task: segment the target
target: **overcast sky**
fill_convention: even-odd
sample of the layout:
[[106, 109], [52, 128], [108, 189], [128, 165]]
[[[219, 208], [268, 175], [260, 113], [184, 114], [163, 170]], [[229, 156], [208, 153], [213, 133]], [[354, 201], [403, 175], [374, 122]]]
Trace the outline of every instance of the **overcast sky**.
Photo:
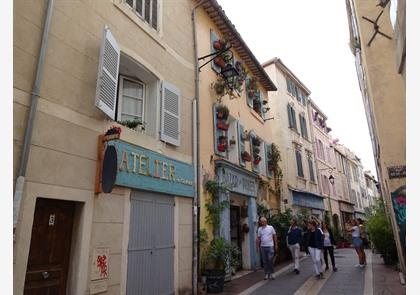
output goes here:
[[371, 170], [376, 177], [376, 172], [370, 138], [361, 94], [359, 89], [354, 59], [349, 46], [349, 34], [345, 0], [260, 0], [256, 6], [256, 0], [217, 0], [254, 54], [261, 63], [278, 56], [312, 92], [311, 97], [328, 117], [327, 123], [332, 129], [332, 138], [339, 138], [339, 143], [344, 144], [360, 157], [366, 170]]

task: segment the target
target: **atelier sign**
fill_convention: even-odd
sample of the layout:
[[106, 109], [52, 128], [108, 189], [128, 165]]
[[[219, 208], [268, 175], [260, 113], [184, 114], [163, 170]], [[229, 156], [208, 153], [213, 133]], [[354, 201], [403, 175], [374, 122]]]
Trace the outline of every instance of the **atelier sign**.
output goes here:
[[182, 196], [193, 197], [193, 169], [192, 165], [176, 160], [144, 148], [127, 143], [120, 140], [106, 142], [108, 146], [114, 146], [117, 153], [117, 158], [116, 177], [115, 184], [122, 186], [166, 193]]
[[389, 178], [391, 179], [396, 178], [405, 178], [406, 176], [406, 167], [405, 165], [402, 165], [398, 166], [394, 166], [386, 168], [388, 169]]

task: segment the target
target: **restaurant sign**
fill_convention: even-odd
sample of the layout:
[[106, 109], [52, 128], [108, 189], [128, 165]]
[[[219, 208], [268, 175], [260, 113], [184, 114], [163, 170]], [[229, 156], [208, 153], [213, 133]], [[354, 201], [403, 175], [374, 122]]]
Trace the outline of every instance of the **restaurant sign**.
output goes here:
[[151, 191], [166, 193], [174, 195], [193, 197], [194, 192], [193, 181], [193, 166], [146, 149], [142, 147], [133, 145], [120, 140], [116, 140], [107, 142], [107, 146], [114, 146], [117, 153], [117, 170], [115, 184], [116, 185]]
[[391, 179], [396, 178], [405, 178], [406, 176], [406, 166], [404, 165], [400, 165], [402, 166], [394, 166], [386, 168], [388, 169], [389, 178]]
[[234, 192], [245, 195], [255, 197], [257, 196], [258, 188], [258, 183], [256, 177], [247, 173], [240, 168], [232, 167], [228, 164], [225, 163], [221, 164], [218, 170], [217, 176], [220, 182], [224, 184], [228, 189], [229, 191]]

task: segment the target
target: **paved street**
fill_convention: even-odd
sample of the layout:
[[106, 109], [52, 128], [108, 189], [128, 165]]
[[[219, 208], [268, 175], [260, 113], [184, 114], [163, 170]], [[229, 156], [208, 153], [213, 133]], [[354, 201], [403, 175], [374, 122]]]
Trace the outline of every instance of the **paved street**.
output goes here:
[[[372, 295], [386, 294], [395, 295], [405, 294], [405, 288], [400, 284], [398, 273], [391, 268], [384, 266], [379, 255], [372, 255], [370, 251], [367, 251], [367, 268], [361, 268], [353, 266], [357, 263], [356, 254], [354, 249], [341, 249], [335, 251], [336, 263], [338, 271], [333, 273], [330, 264], [330, 270], [324, 273], [324, 279], [317, 279], [314, 275], [314, 270], [310, 257], [302, 257], [301, 266], [301, 271], [299, 275], [294, 274], [292, 265], [288, 264], [276, 270], [275, 275], [276, 279], [272, 281], [266, 281], [262, 280], [264, 274], [260, 271], [247, 276], [250, 278], [242, 278], [243, 281], [253, 279], [256, 283], [243, 289], [239, 292], [233, 292], [230, 290], [235, 283], [233, 282], [226, 284], [225, 294], [258, 295], [272, 295], [276, 294], [287, 295]], [[257, 277], [261, 277], [259, 281]], [[234, 287], [238, 290], [238, 286]]]

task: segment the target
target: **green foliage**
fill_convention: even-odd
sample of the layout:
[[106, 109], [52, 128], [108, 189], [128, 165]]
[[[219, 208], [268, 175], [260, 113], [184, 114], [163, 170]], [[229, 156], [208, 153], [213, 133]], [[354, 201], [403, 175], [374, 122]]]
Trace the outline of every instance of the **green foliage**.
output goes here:
[[367, 218], [366, 224], [368, 236], [378, 252], [381, 253], [386, 263], [392, 264], [396, 263], [398, 259], [396, 246], [392, 229], [391, 225], [385, 213], [385, 208], [383, 202], [381, 202], [375, 206], [369, 214]]
[[300, 226], [303, 225], [303, 221], [309, 221], [311, 213], [308, 208], [302, 208], [302, 207], [298, 209], [296, 218], [298, 223]]
[[206, 202], [205, 207], [208, 213], [205, 219], [207, 223], [211, 225], [215, 232], [220, 226], [221, 219], [220, 218], [222, 212], [227, 208], [229, 208], [230, 204], [228, 200], [220, 201], [218, 200], [218, 196], [220, 192], [226, 192], [228, 188], [225, 186], [221, 185], [217, 182], [213, 180], [210, 180], [205, 183], [205, 190], [209, 193], [210, 199]]
[[280, 166], [281, 157], [280, 152], [277, 146], [273, 143], [272, 145], [271, 143], [271, 150], [269, 154], [269, 158], [268, 165], [271, 166], [273, 174], [274, 184], [274, 190], [271, 192], [280, 197], [281, 195], [281, 187], [283, 176], [282, 170]]
[[143, 126], [141, 128], [144, 132], [145, 128], [145, 122], [144, 122], [137, 118], [136, 118], [132, 120], [118, 121], [118, 123], [131, 129], [136, 129], [138, 125], [139, 126]]
[[208, 269], [223, 271], [230, 267], [236, 267], [239, 265], [241, 257], [241, 253], [240, 249], [236, 246], [228, 242], [224, 238], [220, 237], [212, 240], [204, 255], [206, 263], [205, 268]]

